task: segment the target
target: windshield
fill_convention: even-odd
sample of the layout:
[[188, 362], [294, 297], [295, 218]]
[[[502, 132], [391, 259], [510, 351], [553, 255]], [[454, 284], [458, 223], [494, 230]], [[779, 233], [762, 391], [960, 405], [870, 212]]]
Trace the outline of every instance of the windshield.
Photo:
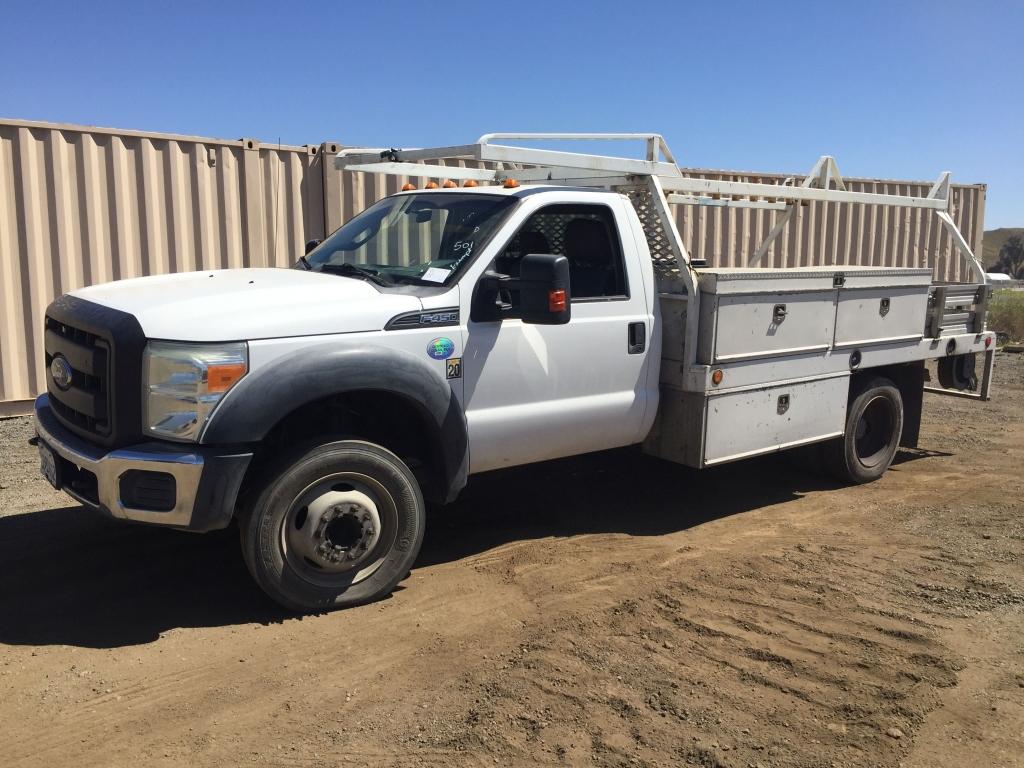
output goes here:
[[338, 273], [348, 276], [365, 275], [383, 283], [443, 284], [488, 240], [517, 199], [510, 196], [473, 193], [434, 193], [393, 196], [380, 201], [338, 229], [307, 255], [307, 262], [313, 270]]

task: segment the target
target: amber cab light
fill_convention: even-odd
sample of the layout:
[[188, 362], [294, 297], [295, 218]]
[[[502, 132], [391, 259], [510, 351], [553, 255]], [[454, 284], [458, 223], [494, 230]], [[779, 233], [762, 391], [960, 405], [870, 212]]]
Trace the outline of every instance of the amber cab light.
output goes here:
[[551, 289], [549, 292], [549, 311], [553, 313], [562, 312], [566, 311], [566, 293], [565, 289]]
[[401, 191], [410, 191], [416, 189], [416, 186], [410, 182], [406, 182], [401, 188]]
[[464, 182], [463, 186], [466, 187], [476, 187], [478, 186], [478, 182], [473, 179], [469, 179]]
[[437, 189], [439, 185], [438, 184], [438, 183], [434, 181], [430, 181], [424, 185], [425, 190], [426, 189]]
[[509, 178], [504, 181], [503, 187], [508, 189], [515, 188], [520, 186], [519, 182], [515, 179]]
[[449, 179], [444, 181], [441, 187], [448, 189], [457, 187], [457, 183]]

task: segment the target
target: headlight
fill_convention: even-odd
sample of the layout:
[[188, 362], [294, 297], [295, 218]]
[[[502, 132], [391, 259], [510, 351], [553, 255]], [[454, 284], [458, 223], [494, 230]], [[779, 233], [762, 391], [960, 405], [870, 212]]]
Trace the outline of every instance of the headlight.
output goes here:
[[199, 344], [151, 341], [146, 347], [143, 360], [144, 380], [143, 426], [146, 433], [160, 438], [183, 441], [196, 441], [213, 409], [226, 393], [247, 372], [247, 345], [243, 343], [215, 344]]

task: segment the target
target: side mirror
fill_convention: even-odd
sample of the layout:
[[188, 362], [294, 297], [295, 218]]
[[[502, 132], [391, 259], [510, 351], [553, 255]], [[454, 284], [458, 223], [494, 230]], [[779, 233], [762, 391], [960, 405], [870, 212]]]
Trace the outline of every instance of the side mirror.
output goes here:
[[305, 247], [304, 254], [308, 254], [318, 246], [322, 241], [319, 239], [311, 239], [305, 243]]
[[547, 254], [528, 254], [522, 258], [518, 283], [520, 302], [514, 313], [526, 323], [541, 324], [564, 324], [570, 322], [570, 297], [569, 264], [566, 256]]
[[499, 321], [505, 318], [520, 318], [524, 323], [537, 324], [567, 324], [571, 317], [569, 266], [565, 256], [549, 254], [528, 254], [520, 260], [520, 276], [516, 278], [494, 272], [486, 272], [477, 284], [471, 310], [471, 319], [476, 322]]

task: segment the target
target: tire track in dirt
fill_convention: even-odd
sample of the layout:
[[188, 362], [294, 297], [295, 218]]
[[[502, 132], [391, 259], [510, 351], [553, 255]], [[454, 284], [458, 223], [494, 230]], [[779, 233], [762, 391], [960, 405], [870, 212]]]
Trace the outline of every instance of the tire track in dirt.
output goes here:
[[[1024, 363], [1000, 360], [996, 401], [982, 405], [928, 397], [921, 452], [904, 452], [891, 473], [870, 487], [836, 488], [771, 458], [697, 474], [625, 454], [538, 466], [479, 481], [454, 508], [431, 516], [424, 552], [411, 577], [391, 600], [346, 612], [295, 620], [274, 612], [253, 589], [230, 533], [206, 538], [104, 525], [76, 509], [58, 509], [44, 488], [12, 500], [10, 509], [55, 509], [0, 518], [0, 723], [0, 763], [13, 766], [224, 765], [545, 765], [860, 766], [1010, 764], [1024, 752], [1024, 647], [1024, 501]], [[19, 461], [3, 469], [4, 484], [20, 483], [19, 466], [35, 468], [26, 448], [10, 444]], [[0, 440], [22, 439], [8, 422], [0, 422]]]

